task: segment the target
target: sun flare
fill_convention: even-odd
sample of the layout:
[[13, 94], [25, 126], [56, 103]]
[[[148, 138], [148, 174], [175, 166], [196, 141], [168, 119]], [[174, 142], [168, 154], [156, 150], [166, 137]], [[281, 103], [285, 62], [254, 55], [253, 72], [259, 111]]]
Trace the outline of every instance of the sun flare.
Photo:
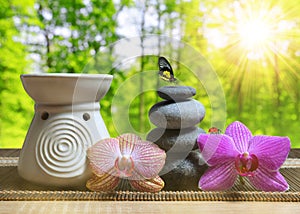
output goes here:
[[297, 69], [300, 65], [299, 60], [295, 58], [300, 51], [300, 45], [299, 29], [297, 25], [299, 6], [294, 4], [286, 4], [286, 2], [273, 2], [257, 0], [246, 1], [242, 0], [233, 2], [216, 8], [212, 11], [208, 20], [207, 26], [212, 26], [210, 31], [208, 27], [206, 36], [213, 50], [221, 50], [224, 59], [224, 63], [220, 65], [220, 74], [225, 77], [231, 78], [230, 88], [235, 92], [243, 94], [239, 101], [247, 99], [249, 100], [256, 96], [258, 91], [263, 87], [268, 91], [273, 91], [277, 100], [275, 103], [280, 103], [279, 97], [281, 88], [291, 91], [295, 83], [294, 80], [300, 78], [299, 70]]
[[[293, 21], [287, 19], [286, 11], [278, 5], [270, 5], [258, 0], [256, 1], [245, 2], [243, 1], [239, 2], [235, 1], [231, 6], [221, 9], [216, 9], [212, 12], [213, 22], [220, 23], [219, 28], [208, 32], [208, 38], [215, 47], [220, 48], [228, 47], [232, 51], [236, 52], [239, 57], [244, 56], [250, 60], [263, 60], [275, 54], [285, 54], [290, 43], [290, 38], [287, 32], [292, 31], [294, 25]], [[231, 21], [224, 22], [224, 17]]]
[[265, 45], [270, 41], [272, 34], [271, 27], [269, 23], [268, 23], [264, 20], [257, 18], [242, 23], [238, 23], [237, 28], [238, 34], [240, 37], [240, 41], [242, 46], [248, 50], [251, 50], [263, 47]]

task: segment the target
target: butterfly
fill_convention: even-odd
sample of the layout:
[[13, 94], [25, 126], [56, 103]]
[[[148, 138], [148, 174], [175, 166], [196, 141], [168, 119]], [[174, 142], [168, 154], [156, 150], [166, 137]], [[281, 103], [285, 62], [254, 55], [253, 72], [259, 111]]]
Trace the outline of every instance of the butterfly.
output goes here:
[[209, 128], [208, 132], [211, 134], [221, 134], [222, 131], [219, 129], [215, 127], [210, 127], [212, 128]]
[[167, 59], [163, 57], [159, 57], [158, 63], [159, 69], [159, 74], [160, 78], [166, 81], [171, 82], [175, 82], [176, 80], [176, 78], [174, 76], [173, 70], [170, 64]]

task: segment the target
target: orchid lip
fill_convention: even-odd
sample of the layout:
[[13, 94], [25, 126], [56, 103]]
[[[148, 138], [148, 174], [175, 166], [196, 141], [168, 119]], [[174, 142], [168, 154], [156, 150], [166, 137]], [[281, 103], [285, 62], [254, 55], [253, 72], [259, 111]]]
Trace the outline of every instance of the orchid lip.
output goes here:
[[248, 152], [244, 152], [243, 154], [239, 154], [235, 159], [235, 166], [237, 171], [240, 176], [246, 176], [250, 177], [255, 175], [255, 172], [259, 165], [259, 162], [257, 157], [253, 154], [249, 154]]
[[121, 156], [123, 157], [118, 157], [115, 162], [115, 167], [120, 174], [120, 177], [128, 177], [132, 176], [132, 173], [134, 168], [134, 164], [133, 160], [131, 156]]

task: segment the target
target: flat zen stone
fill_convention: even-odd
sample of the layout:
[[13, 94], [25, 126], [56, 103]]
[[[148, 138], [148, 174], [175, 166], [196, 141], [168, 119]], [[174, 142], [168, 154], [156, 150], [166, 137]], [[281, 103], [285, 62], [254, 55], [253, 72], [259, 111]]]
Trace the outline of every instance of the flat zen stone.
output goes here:
[[174, 129], [170, 129], [156, 128], [151, 131], [147, 136], [147, 141], [149, 141], [153, 142], [159, 146], [162, 149], [166, 151], [179, 152], [190, 151], [198, 148], [197, 142], [197, 138], [201, 133], [205, 133], [206, 132], [202, 129], [197, 127], [191, 127], [193, 128], [181, 129], [180, 130]]
[[184, 101], [177, 102], [171, 101], [163, 101], [156, 104], [150, 109], [149, 114], [149, 118], [152, 123], [156, 126], [161, 128], [170, 129], [179, 129], [192, 127], [202, 121], [205, 115], [205, 109], [201, 102], [192, 99]]
[[159, 88], [157, 91], [158, 96], [166, 100], [173, 100], [177, 101], [181, 100], [185, 100], [192, 97], [196, 94], [196, 90], [193, 88], [189, 86], [166, 86]]

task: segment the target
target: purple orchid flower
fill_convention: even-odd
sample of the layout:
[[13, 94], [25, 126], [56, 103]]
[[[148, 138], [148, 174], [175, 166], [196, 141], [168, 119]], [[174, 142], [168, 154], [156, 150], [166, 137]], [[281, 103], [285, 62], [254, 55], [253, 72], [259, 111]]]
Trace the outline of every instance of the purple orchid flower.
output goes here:
[[227, 190], [233, 186], [238, 176], [240, 176], [240, 178], [247, 177], [252, 185], [256, 188], [265, 191], [284, 191], [288, 190], [289, 186], [284, 177], [280, 174], [279, 169], [286, 159], [289, 153], [291, 145], [290, 141], [288, 137], [268, 136], [253, 136], [251, 132], [243, 123], [235, 121], [228, 126], [224, 134], [200, 134], [197, 140], [200, 150], [204, 159], [209, 166], [208, 170], [204, 173], [199, 182], [199, 187], [203, 190], [210, 190], [214, 191], [223, 190]]

